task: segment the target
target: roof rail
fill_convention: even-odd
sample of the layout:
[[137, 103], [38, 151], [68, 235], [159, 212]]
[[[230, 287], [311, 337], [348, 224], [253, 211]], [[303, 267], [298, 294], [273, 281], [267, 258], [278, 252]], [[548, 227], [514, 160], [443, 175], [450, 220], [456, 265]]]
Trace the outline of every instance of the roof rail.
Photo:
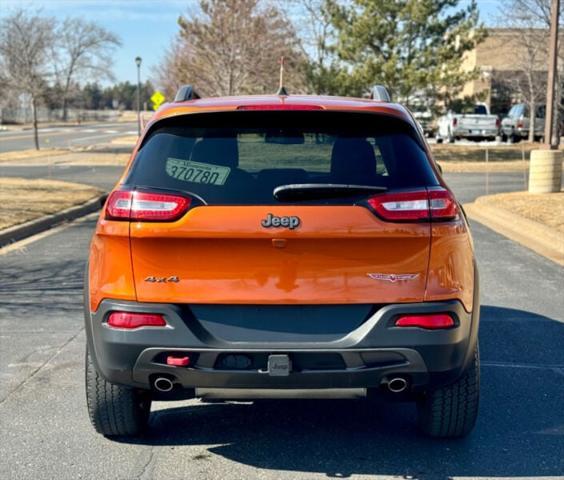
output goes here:
[[391, 102], [391, 97], [386, 87], [382, 85], [375, 85], [371, 88], [370, 93], [370, 99], [377, 100], [385, 102]]
[[197, 92], [192, 85], [184, 85], [179, 88], [175, 97], [174, 102], [180, 102], [198, 99], [202, 98]]

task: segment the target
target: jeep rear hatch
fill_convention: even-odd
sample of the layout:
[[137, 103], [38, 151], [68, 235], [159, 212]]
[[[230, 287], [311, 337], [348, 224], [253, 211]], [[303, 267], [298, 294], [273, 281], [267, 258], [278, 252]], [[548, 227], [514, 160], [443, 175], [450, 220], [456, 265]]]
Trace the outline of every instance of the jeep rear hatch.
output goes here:
[[193, 114], [159, 121], [145, 139], [122, 186], [121, 203], [109, 202], [129, 210], [133, 269], [138, 300], [148, 302], [241, 304], [374, 304], [423, 301], [430, 247], [430, 211], [433, 200], [429, 189], [441, 189], [424, 150], [411, 126], [398, 118], [370, 113], [315, 111], [239, 111], [235, 112]]

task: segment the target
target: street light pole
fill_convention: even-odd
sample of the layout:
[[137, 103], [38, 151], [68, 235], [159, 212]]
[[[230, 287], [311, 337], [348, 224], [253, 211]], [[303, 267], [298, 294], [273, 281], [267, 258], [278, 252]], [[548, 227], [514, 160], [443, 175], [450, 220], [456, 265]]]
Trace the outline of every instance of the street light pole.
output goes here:
[[560, 0], [552, 0], [551, 5], [551, 21], [550, 28], [549, 51], [548, 79], [547, 84], [546, 112], [544, 137], [548, 148], [554, 148], [553, 143], [554, 106], [554, 100], [556, 77], [557, 68], [558, 28], [559, 16]]
[[135, 62], [137, 66], [137, 116], [138, 132], [138, 136], [140, 136], [141, 132], [141, 116], [140, 111], [141, 107], [140, 100], [140, 90], [141, 86], [140, 81], [140, 69], [142, 61], [141, 57], [137, 56], [135, 59]]

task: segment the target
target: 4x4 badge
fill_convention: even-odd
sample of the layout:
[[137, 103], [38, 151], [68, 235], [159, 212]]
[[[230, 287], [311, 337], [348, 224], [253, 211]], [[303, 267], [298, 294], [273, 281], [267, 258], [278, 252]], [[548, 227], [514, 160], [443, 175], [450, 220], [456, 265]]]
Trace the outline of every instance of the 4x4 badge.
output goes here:
[[154, 283], [178, 283], [180, 280], [178, 276], [159, 277], [153, 276], [147, 276], [144, 280], [145, 282]]
[[283, 227], [291, 229], [291, 230], [296, 228], [300, 225], [301, 221], [299, 217], [295, 216], [283, 216], [279, 217], [272, 214], [268, 213], [266, 218], [261, 221], [261, 225], [265, 228], [273, 228]]
[[378, 280], [387, 281], [392, 283], [396, 283], [398, 281], [412, 280], [418, 277], [419, 275], [418, 273], [414, 274], [394, 274], [372, 273], [367, 274], [371, 279]]

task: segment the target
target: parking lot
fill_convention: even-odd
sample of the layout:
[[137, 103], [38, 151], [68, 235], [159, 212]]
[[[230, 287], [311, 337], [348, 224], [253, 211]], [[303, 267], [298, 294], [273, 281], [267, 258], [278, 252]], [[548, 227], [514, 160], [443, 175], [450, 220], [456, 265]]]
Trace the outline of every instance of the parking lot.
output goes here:
[[[482, 362], [482, 404], [477, 428], [468, 439], [456, 441], [432, 441], [417, 434], [414, 408], [409, 404], [355, 401], [275, 401], [231, 404], [191, 402], [155, 403], [148, 434], [136, 440], [108, 440], [94, 433], [87, 418], [83, 386], [84, 332], [82, 325], [82, 278], [88, 243], [95, 223], [94, 215], [4, 251], [0, 258], [0, 348], [3, 360], [0, 367], [0, 447], [4, 461], [0, 463], [1, 479], [86, 479], [287, 478], [410, 478], [429, 479], [499, 477], [555, 477], [564, 474], [564, 379], [563, 268], [476, 223], [472, 225], [481, 275], [482, 301], [481, 346]], [[119, 171], [112, 167], [70, 167], [52, 170], [50, 174], [72, 180], [74, 174], [108, 189]], [[446, 178], [464, 203], [483, 193], [483, 174], [449, 174]], [[504, 191], [521, 188], [522, 175], [503, 174], [490, 178], [491, 191]], [[32, 177], [35, 167], [24, 167]]]

